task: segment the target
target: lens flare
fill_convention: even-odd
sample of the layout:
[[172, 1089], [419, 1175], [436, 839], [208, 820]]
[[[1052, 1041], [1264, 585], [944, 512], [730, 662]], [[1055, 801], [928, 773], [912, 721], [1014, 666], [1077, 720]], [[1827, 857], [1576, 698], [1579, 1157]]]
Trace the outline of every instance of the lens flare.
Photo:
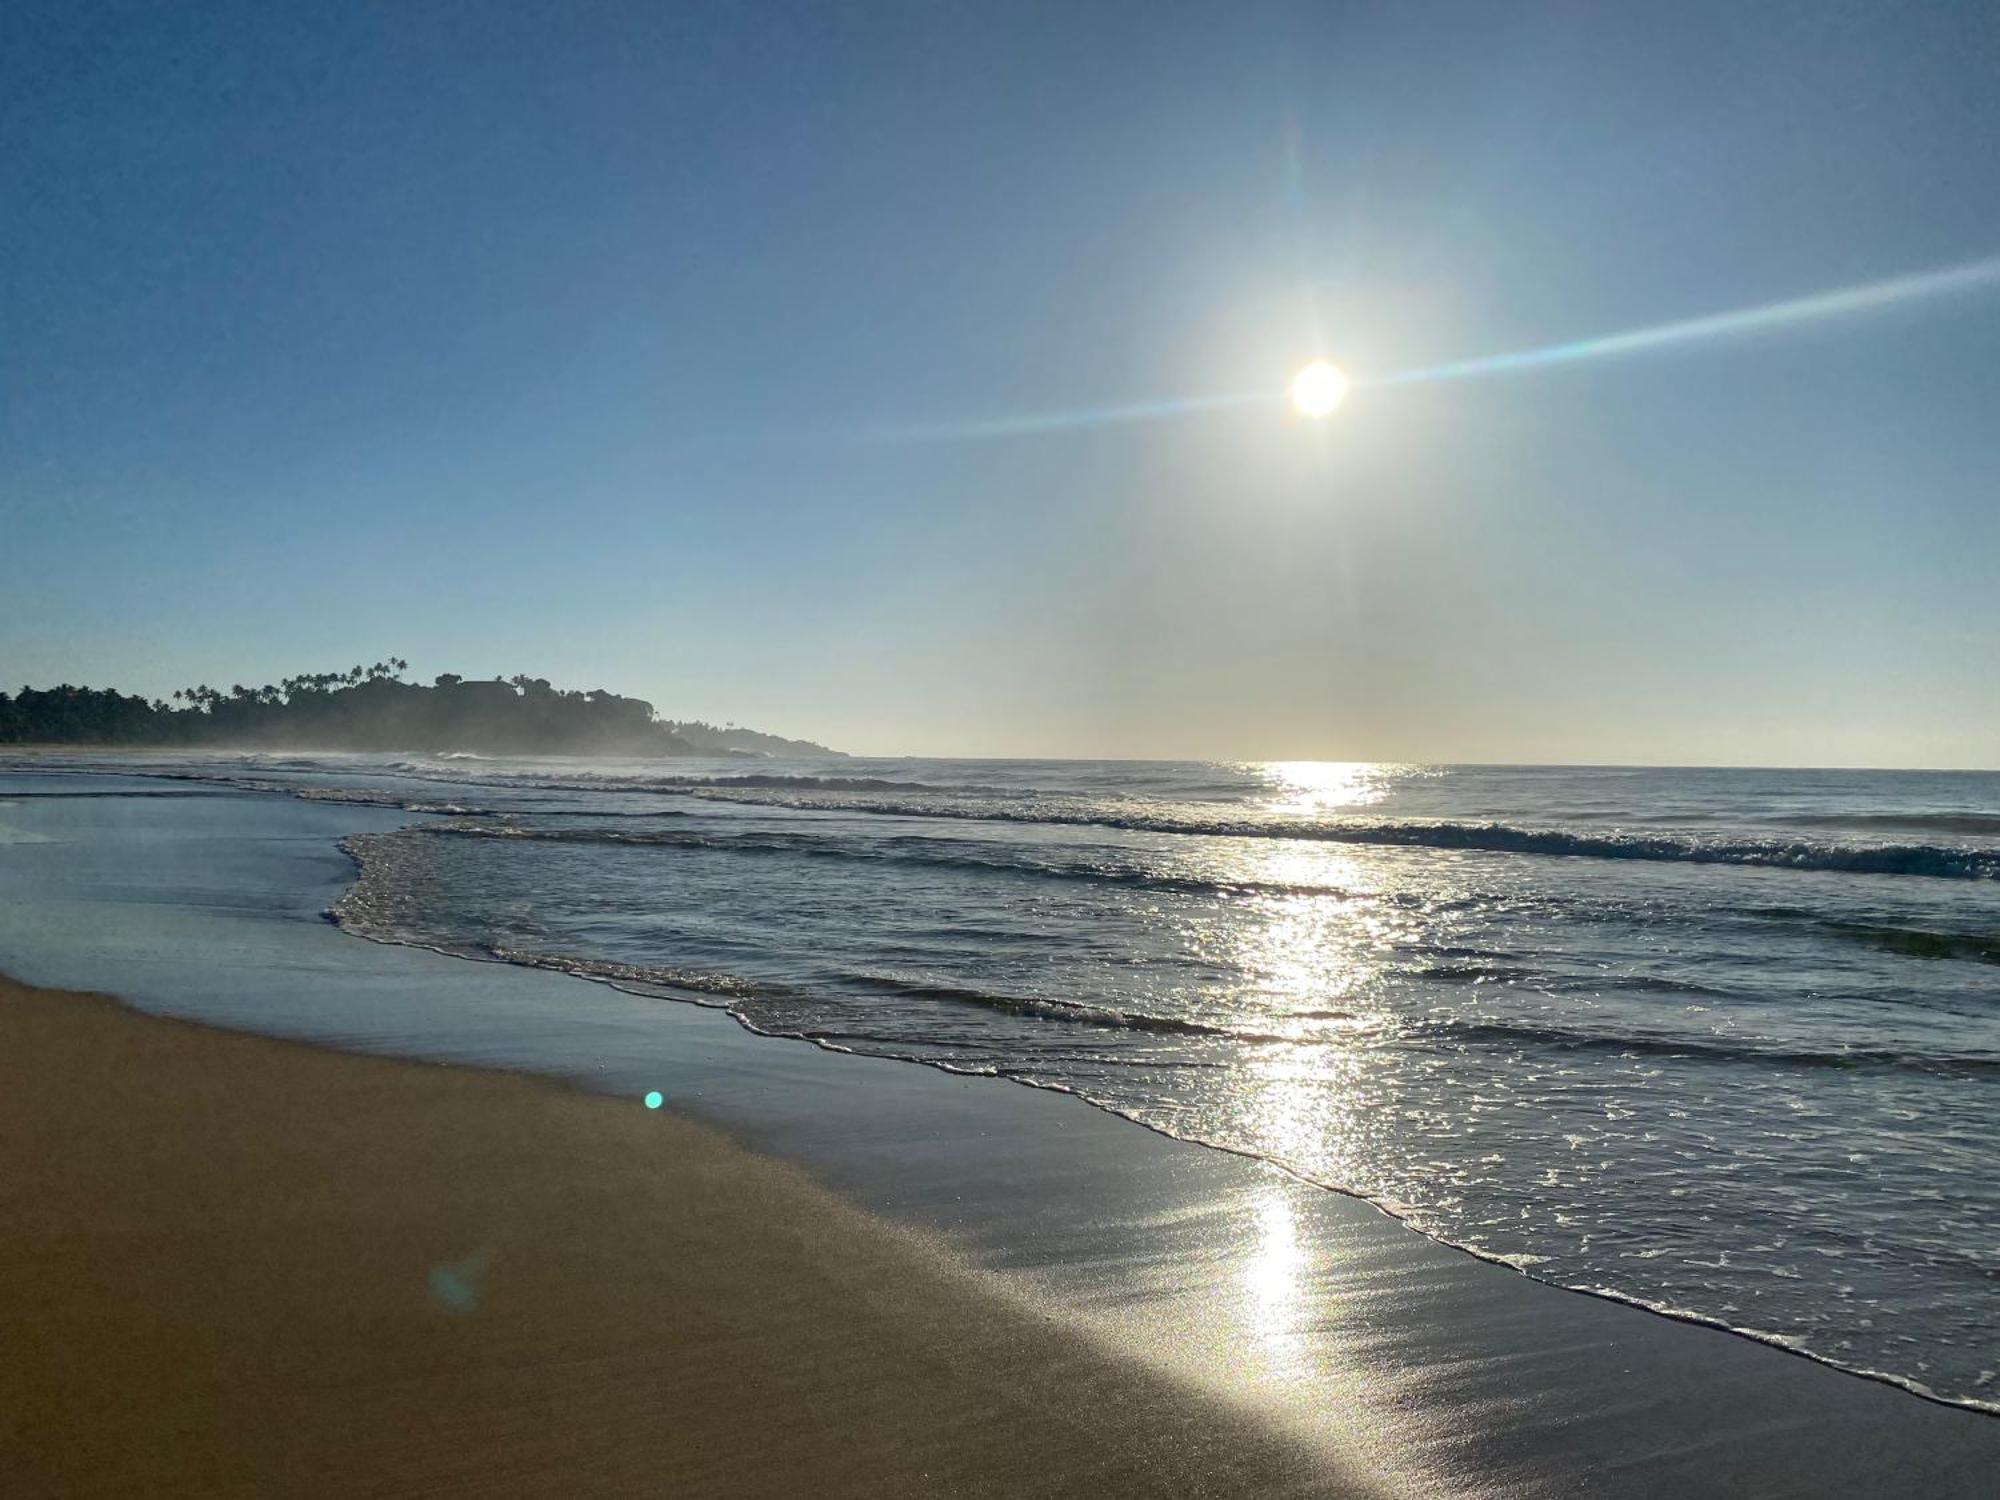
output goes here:
[[1379, 387], [1480, 377], [1523, 371], [1865, 313], [1903, 303], [2000, 285], [2000, 256], [1980, 261], [1741, 309], [1644, 327], [1579, 341], [1457, 361], [1370, 378], [1362, 384]]
[[1268, 406], [1279, 398], [1270, 390], [1172, 397], [1115, 405], [950, 422], [870, 428], [859, 435], [864, 442], [921, 443], [974, 441], [1026, 437], [1072, 430], [1170, 421], [1199, 414]]
[[2000, 256], [1766, 304], [1625, 330], [1597, 337], [1350, 379], [1339, 368], [1320, 358], [1299, 369], [1286, 391], [1243, 391], [1175, 396], [1117, 404], [925, 424], [865, 428], [853, 437], [871, 443], [944, 443], [1012, 439], [1133, 424], [1169, 422], [1204, 414], [1280, 406], [1288, 399], [1295, 413], [1315, 421], [1331, 415], [1351, 388], [1374, 389], [1502, 375], [1847, 317], [1914, 302], [2000, 286]]

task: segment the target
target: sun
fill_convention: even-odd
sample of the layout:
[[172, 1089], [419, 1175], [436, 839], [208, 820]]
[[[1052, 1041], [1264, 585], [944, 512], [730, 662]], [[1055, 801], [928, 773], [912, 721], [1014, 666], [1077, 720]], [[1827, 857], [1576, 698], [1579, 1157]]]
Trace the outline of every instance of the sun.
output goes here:
[[1289, 394], [1294, 409], [1303, 416], [1316, 419], [1327, 417], [1339, 406], [1347, 393], [1349, 383], [1345, 374], [1326, 360], [1314, 360], [1300, 369], [1290, 383]]

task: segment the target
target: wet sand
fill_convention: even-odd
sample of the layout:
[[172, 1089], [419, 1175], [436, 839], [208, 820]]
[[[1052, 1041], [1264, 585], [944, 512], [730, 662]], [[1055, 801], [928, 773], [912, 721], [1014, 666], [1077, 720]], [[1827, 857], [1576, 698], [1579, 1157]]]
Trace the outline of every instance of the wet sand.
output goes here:
[[0, 982], [0, 1488], [5, 1494], [185, 1493], [768, 1494], [1317, 1494], [1365, 1492], [1353, 1468], [1265, 1429], [1250, 1413], [1122, 1359], [925, 1239], [851, 1207], [794, 1169], [677, 1115], [520, 1076], [330, 1052], [131, 1012], [111, 1000]]

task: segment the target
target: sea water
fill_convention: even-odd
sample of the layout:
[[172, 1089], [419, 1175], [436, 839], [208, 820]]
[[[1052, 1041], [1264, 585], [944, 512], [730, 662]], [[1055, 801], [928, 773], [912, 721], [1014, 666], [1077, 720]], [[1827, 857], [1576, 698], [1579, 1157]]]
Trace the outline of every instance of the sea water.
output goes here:
[[917, 760], [622, 762], [455, 757], [214, 755], [124, 759], [152, 772], [410, 809], [411, 827], [349, 840], [359, 879], [331, 915], [358, 935], [585, 974], [663, 1000], [721, 1005], [758, 1031], [1071, 1093], [1164, 1132], [1272, 1160], [1313, 1181], [1372, 1199], [1426, 1233], [1557, 1283], [1724, 1325], [1957, 1402], [2000, 1403], [2000, 774]]

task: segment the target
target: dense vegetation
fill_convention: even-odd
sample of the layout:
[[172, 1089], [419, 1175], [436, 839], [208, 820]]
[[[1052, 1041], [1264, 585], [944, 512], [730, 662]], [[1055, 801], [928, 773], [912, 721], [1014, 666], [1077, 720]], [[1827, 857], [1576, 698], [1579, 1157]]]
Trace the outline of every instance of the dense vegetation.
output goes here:
[[408, 662], [395, 658], [364, 668], [300, 676], [257, 688], [236, 684], [226, 693], [205, 684], [173, 692], [171, 702], [70, 685], [0, 694], [0, 743], [81, 744], [124, 746], [247, 746], [367, 750], [462, 751], [493, 754], [693, 755], [765, 750], [818, 751], [817, 747], [742, 730], [690, 724], [685, 737], [657, 719], [651, 703], [602, 690], [564, 691], [537, 677], [473, 681], [443, 673], [428, 687], [401, 681]]
[[790, 739], [734, 725], [718, 726], [699, 721], [663, 721], [665, 729], [703, 754], [796, 755], [844, 755], [813, 742]]

